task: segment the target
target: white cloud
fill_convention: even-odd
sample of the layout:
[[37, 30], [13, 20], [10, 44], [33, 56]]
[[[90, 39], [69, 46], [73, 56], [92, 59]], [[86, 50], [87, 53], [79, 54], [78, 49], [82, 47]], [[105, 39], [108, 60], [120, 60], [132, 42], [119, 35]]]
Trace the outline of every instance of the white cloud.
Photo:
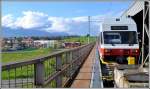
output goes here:
[[[31, 11], [23, 11], [22, 14], [23, 16], [17, 18], [13, 18], [13, 16], [9, 14], [2, 17], [2, 26], [5, 27], [16, 28], [31, 29], [44, 30], [50, 32], [66, 32], [72, 34], [82, 34], [80, 35], [88, 34], [88, 18], [87, 16], [75, 17], [70, 18], [58, 17], [53, 17], [41, 12]], [[115, 13], [113, 12], [109, 12], [102, 15], [98, 15], [94, 16], [93, 15], [91, 19], [94, 20], [102, 21], [105, 19], [103, 18], [109, 17], [113, 14]], [[99, 32], [99, 28], [100, 22], [92, 22], [91, 25], [91, 29], [93, 33], [94, 34]]]
[[51, 22], [51, 26], [46, 29], [47, 31], [52, 32], [56, 32], [54, 31], [61, 32], [65, 32], [69, 30], [69, 28], [67, 24], [69, 20], [61, 17], [50, 17], [47, 19]]
[[26, 29], [36, 28], [40, 27], [44, 27], [50, 24], [50, 22], [48, 20], [48, 15], [40, 12], [25, 11], [23, 13], [23, 17], [16, 18], [18, 19], [15, 21], [15, 25], [18, 27], [20, 27]]
[[73, 21], [80, 22], [87, 22], [88, 21], [88, 17], [87, 16], [83, 16], [81, 17], [76, 17], [72, 18]]
[[14, 25], [13, 16], [10, 14], [3, 16], [2, 19], [2, 26], [7, 27], [14, 27]]

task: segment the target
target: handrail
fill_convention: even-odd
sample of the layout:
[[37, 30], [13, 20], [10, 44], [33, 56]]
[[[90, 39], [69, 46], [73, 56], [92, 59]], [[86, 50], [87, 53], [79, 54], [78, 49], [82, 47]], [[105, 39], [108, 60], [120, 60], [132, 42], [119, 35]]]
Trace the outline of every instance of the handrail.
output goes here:
[[[47, 59], [58, 55], [63, 53], [72, 51], [85, 47], [89, 45], [88, 43], [87, 45], [83, 45], [79, 47], [75, 48], [73, 48], [65, 50], [52, 53], [46, 56], [41, 57], [32, 59], [30, 60], [19, 62], [10, 63], [6, 64], [2, 64], [2, 70], [12, 69], [16, 67], [27, 65], [33, 64], [39, 62], [45, 61]], [[94, 43], [89, 43], [92, 44]]]
[[[36, 58], [30, 60], [19, 62], [17, 62], [5, 64], [2, 65], [2, 87], [13, 87], [11, 86], [20, 87], [46, 87], [51, 83], [55, 85], [55, 86], [50, 85], [50, 87], [68, 87], [73, 79], [77, 74], [77, 73], [88, 55], [93, 47], [95, 43], [91, 43], [89, 44], [80, 46], [80, 47], [73, 48], [61, 51], [55, 52], [45, 56]], [[65, 80], [62, 78], [64, 77], [68, 78]]]

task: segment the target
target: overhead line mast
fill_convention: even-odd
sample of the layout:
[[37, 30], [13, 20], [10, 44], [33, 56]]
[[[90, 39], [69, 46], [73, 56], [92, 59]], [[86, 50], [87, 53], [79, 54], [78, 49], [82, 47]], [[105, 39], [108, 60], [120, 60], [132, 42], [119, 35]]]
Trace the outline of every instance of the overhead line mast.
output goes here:
[[89, 25], [88, 23], [89, 32], [87, 36], [88, 36], [88, 45], [90, 42], [90, 16], [88, 16], [88, 21]]

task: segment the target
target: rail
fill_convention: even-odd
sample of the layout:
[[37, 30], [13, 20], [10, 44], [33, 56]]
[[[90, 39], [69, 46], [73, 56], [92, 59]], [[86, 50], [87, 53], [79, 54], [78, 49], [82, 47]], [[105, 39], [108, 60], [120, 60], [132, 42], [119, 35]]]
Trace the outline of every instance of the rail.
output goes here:
[[78, 71], [86, 58], [90, 52], [93, 47], [95, 43], [92, 43], [85, 45], [75, 48], [70, 49], [63, 51], [56, 52], [44, 57], [33, 59], [29, 61], [20, 62], [16, 63], [13, 63], [2, 65], [2, 76], [1, 87], [4, 88], [17, 88], [15, 87], [22, 88], [27, 88], [46, 87], [53, 88], [58, 87], [69, 87], [71, 82], [75, 77], [76, 76]]

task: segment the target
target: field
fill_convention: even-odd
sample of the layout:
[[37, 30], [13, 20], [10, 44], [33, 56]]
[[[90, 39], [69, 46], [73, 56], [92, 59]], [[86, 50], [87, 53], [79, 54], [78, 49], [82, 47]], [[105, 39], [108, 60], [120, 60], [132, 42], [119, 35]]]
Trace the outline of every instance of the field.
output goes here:
[[[2, 63], [7, 63], [14, 62], [18, 61], [17, 62], [21, 61], [28, 60], [38, 57], [47, 55], [53, 51], [53, 49], [52, 48], [48, 48], [34, 49], [28, 48], [30, 49], [21, 50], [23, 51], [12, 52], [8, 52], [2, 53]], [[64, 38], [64, 40], [62, 41], [67, 42], [81, 42], [82, 45], [85, 44], [89, 43], [88, 42], [88, 37], [84, 36], [80, 36], [82, 37], [72, 37]], [[90, 42], [92, 42], [96, 40], [96, 38], [94, 37], [90, 37]]]
[[[53, 51], [55, 50], [51, 48], [42, 48], [40, 49], [27, 49], [20, 51], [14, 52], [10, 52], [2, 53], [2, 63], [6, 63], [7, 65], [7, 63], [16, 62], [22, 61], [29, 60], [33, 58], [44, 56], [49, 54]], [[12, 69], [8, 71], [7, 70], [2, 72], [2, 79], [5, 80], [12, 79], [12, 80], [16, 78], [20, 78], [20, 79], [22, 78], [27, 79], [25, 78], [30, 78], [32, 79], [34, 75], [34, 65], [27, 65], [29, 66], [24, 66], [16, 68], [15, 70], [13, 69]], [[52, 67], [54, 66], [48, 67], [49, 66], [45, 64], [46, 62], [44, 63], [45, 65], [46, 70], [47, 70], [51, 73], [53, 73], [55, 68]], [[51, 65], [55, 64], [55, 60], [54, 59], [50, 61]]]
[[[18, 62], [32, 59], [38, 57], [44, 56], [49, 54], [50, 53], [56, 49], [48, 48], [42, 48], [40, 49], [27, 49], [20, 51], [12, 52], [8, 52], [2, 53], [2, 63], [3, 63], [6, 64], [4, 63]], [[19, 67], [20, 68], [16, 68], [16, 71], [13, 69], [8, 72], [9, 71], [3, 71], [2, 74], [2, 79], [4, 80], [13, 79], [11, 80], [15, 79], [15, 75], [17, 79], [18, 78], [22, 78], [27, 79], [25, 78], [30, 78], [32, 79], [34, 75], [34, 65], [28, 65], [30, 66], [25, 66], [21, 68]], [[88, 38], [86, 37], [68, 37], [70, 38], [66, 38], [62, 41], [67, 42], [81, 42], [82, 45], [85, 44], [89, 43], [88, 42]], [[51, 65], [55, 65], [56, 63], [55, 64], [55, 59], [53, 59], [52, 61], [51, 59], [50, 65], [52, 66], [47, 65], [47, 62], [44, 63], [45, 69], [47, 72], [48, 70], [50, 74], [54, 72], [55, 71], [55, 67]], [[90, 37], [90, 42], [92, 42], [96, 40], [96, 38], [94, 37]], [[63, 60], [67, 59], [65, 58], [61, 59]], [[9, 78], [8, 76], [9, 74]], [[28, 71], [29, 70], [31, 71]]]
[[2, 53], [2, 63], [19, 62], [18, 61], [30, 60], [30, 59], [42, 56], [47, 55], [53, 51], [53, 49], [51, 48], [42, 48], [40, 49], [36, 49], [30, 50], [32, 49], [27, 49], [22, 51], [12, 52], [8, 52]]
[[[80, 36], [82, 37], [73, 37], [65, 38], [64, 41], [67, 42], [80, 42], [82, 44], [87, 44], [88, 42], [88, 37], [84, 36]], [[90, 42], [92, 42], [96, 41], [96, 37], [90, 37]]]

